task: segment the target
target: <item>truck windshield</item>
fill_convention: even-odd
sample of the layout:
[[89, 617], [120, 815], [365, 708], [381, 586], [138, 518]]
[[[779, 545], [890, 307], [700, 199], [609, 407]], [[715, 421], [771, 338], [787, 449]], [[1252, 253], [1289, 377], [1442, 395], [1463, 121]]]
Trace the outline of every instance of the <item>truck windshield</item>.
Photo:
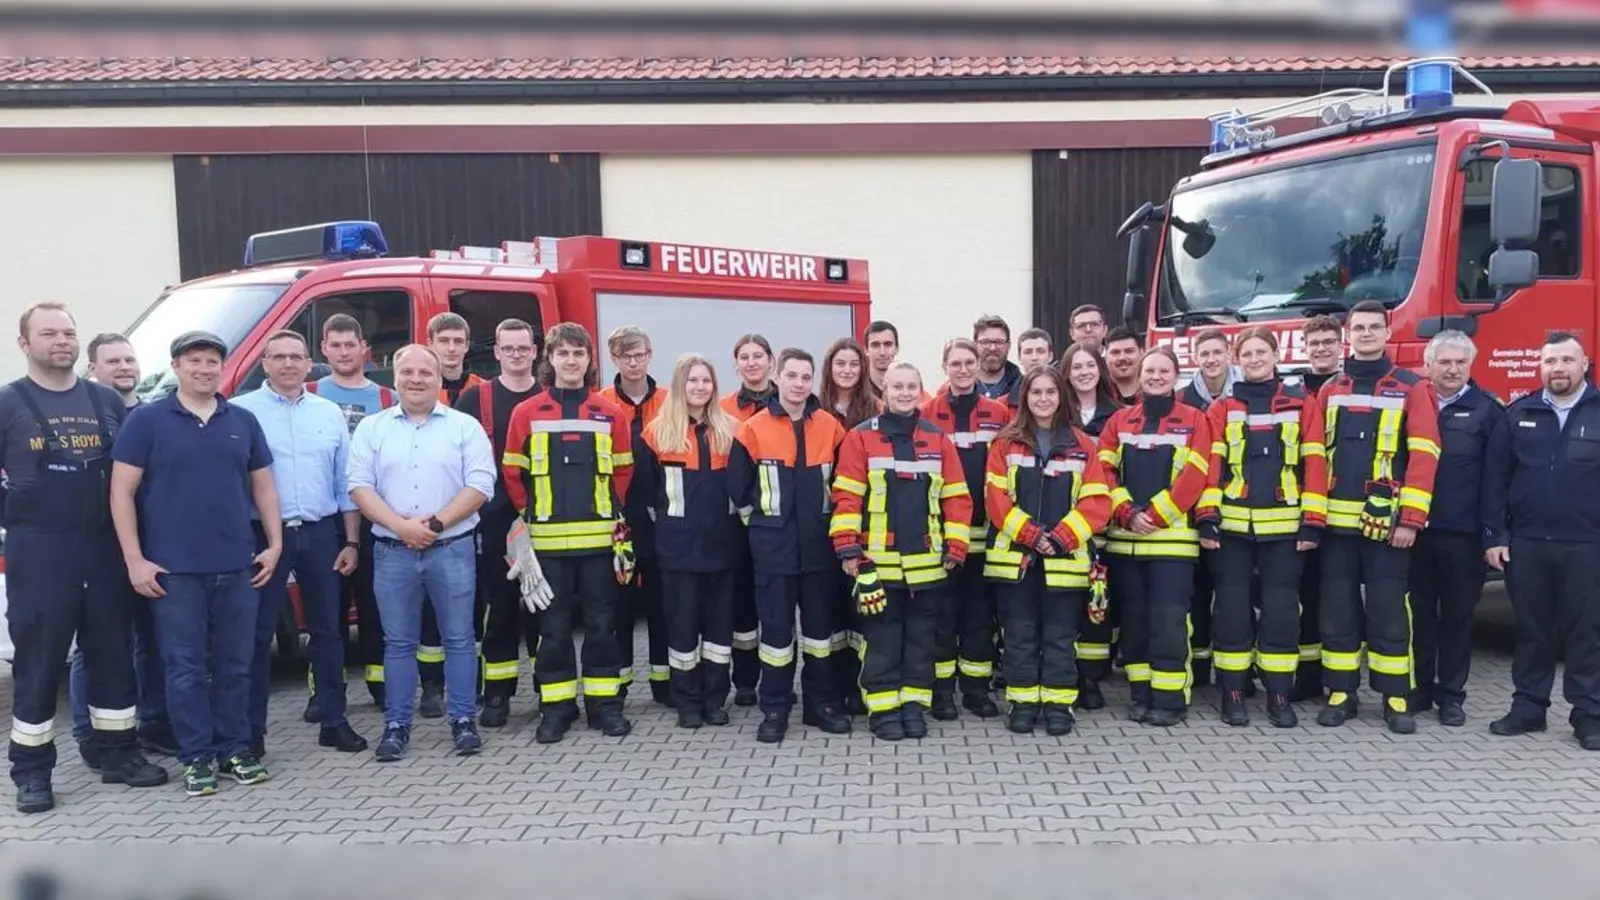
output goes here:
[[188, 330], [204, 330], [217, 334], [231, 350], [243, 341], [289, 287], [288, 283], [211, 285], [203, 283], [174, 289], [163, 295], [137, 320], [128, 335], [144, 373], [136, 391], [147, 400], [166, 395], [176, 387], [176, 378], [169, 364], [171, 341]]
[[1342, 312], [1361, 300], [1374, 299], [1393, 307], [1408, 295], [1417, 272], [1434, 166], [1434, 147], [1409, 147], [1326, 160], [1175, 192], [1170, 207], [1159, 313], [1164, 322], [1187, 314], [1211, 315], [1219, 321], [1246, 321]]

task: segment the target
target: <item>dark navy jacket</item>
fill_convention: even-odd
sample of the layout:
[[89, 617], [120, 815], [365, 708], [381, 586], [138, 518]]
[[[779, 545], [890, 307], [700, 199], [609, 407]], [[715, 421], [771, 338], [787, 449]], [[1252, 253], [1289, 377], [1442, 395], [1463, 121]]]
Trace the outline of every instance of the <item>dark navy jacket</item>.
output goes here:
[[[1503, 508], [1496, 496], [1489, 511], [1496, 522], [1507, 523], [1510, 536], [1526, 539], [1570, 541], [1600, 541], [1600, 453], [1600, 390], [1587, 384], [1584, 395], [1568, 415], [1565, 427], [1561, 427], [1555, 411], [1544, 402], [1541, 390], [1518, 399], [1507, 408], [1506, 439], [1490, 449], [1488, 477], [1505, 487]], [[1493, 543], [1504, 544], [1504, 531]]]
[[1485, 515], [1494, 489], [1486, 475], [1486, 455], [1492, 442], [1503, 441], [1506, 418], [1504, 409], [1493, 396], [1469, 380], [1466, 392], [1439, 413], [1441, 452], [1427, 527], [1431, 530], [1476, 535], [1488, 541], [1496, 527]]

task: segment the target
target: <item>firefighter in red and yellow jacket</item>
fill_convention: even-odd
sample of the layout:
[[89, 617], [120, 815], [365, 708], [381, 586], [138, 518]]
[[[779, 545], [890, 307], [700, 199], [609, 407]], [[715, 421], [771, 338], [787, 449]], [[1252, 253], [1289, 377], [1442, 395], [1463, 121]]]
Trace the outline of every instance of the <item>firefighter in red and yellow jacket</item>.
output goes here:
[[842, 690], [833, 661], [834, 635], [839, 632], [837, 592], [841, 587], [838, 567], [828, 535], [832, 502], [829, 488], [838, 448], [846, 433], [835, 418], [822, 410], [812, 391], [816, 363], [808, 352], [790, 348], [778, 355], [778, 400], [741, 424], [729, 461], [729, 478], [736, 504], [747, 519], [749, 544], [754, 562], [755, 599], [759, 621], [761, 674], [758, 693], [763, 719], [757, 731], [757, 741], [775, 744], [785, 737], [792, 705], [797, 656], [795, 624], [797, 610], [800, 624], [799, 655], [805, 656], [802, 684], [804, 723], [832, 734], [849, 733], [852, 723], [841, 707]]
[[731, 498], [727, 464], [737, 424], [717, 402], [715, 369], [706, 358], [688, 353], [678, 360], [667, 402], [641, 434], [630, 498], [636, 496], [656, 525], [653, 534], [661, 564], [672, 696], [681, 728], [728, 725], [734, 582], [745, 536]]
[[954, 443], [932, 423], [920, 418], [921, 375], [911, 363], [896, 362], [884, 373], [885, 412], [848, 432], [840, 448], [833, 490], [834, 510], [829, 535], [846, 574], [854, 579], [862, 638], [860, 687], [874, 736], [887, 741], [925, 737], [928, 727], [922, 711], [933, 702], [935, 677], [935, 631], [949, 572], [966, 561], [973, 500]]
[[1409, 549], [1427, 521], [1440, 451], [1437, 399], [1429, 380], [1396, 367], [1384, 351], [1389, 337], [1388, 310], [1378, 301], [1363, 301], [1352, 308], [1345, 323], [1351, 355], [1340, 374], [1323, 386], [1319, 399], [1325, 411], [1329, 479], [1327, 529], [1322, 546], [1321, 636], [1324, 686], [1331, 692], [1317, 722], [1335, 727], [1356, 716], [1363, 636], [1371, 687], [1384, 697], [1384, 717], [1391, 733], [1410, 734], [1416, 729], [1406, 700], [1412, 687], [1411, 626], [1408, 597]]
[[1060, 373], [1046, 366], [1035, 366], [1018, 382], [1022, 406], [993, 442], [986, 458], [985, 504], [993, 529], [983, 575], [999, 583], [1000, 617], [1007, 644], [1004, 662], [1007, 699], [1011, 705], [1008, 726], [1014, 733], [1032, 733], [1042, 715], [1048, 735], [1060, 736], [1072, 731], [1079, 684], [1076, 645], [1091, 586], [1092, 536], [1108, 523], [1111, 513], [1110, 492], [1094, 440], [1076, 425], [1078, 412]]
[[1165, 346], [1145, 350], [1139, 364], [1141, 392], [1135, 405], [1118, 411], [1108, 422], [1099, 440], [1099, 457], [1106, 466], [1113, 506], [1112, 523], [1107, 533], [1107, 553], [1123, 558], [1113, 573], [1123, 604], [1121, 640], [1134, 720], [1165, 727], [1184, 721], [1190, 697], [1190, 598], [1200, 545], [1190, 515], [1206, 485], [1211, 445], [1210, 427], [1204, 413], [1176, 402], [1173, 392], [1178, 367], [1175, 354]]
[[[624, 699], [634, 672], [634, 635], [636, 622], [641, 615], [647, 621], [649, 673], [648, 678], [653, 700], [670, 707], [667, 625], [664, 617], [661, 573], [656, 554], [654, 526], [641, 500], [630, 494], [624, 501], [624, 518], [629, 528], [637, 562], [633, 579], [622, 587], [616, 624], [617, 638], [622, 658]], [[667, 395], [648, 374], [653, 351], [648, 335], [636, 326], [620, 326], [608, 335], [607, 346], [616, 374], [612, 385], [599, 393], [618, 407], [629, 430], [631, 445], [637, 450], [642, 443], [642, 430], [658, 413]]]
[[936, 640], [935, 683], [932, 714], [936, 720], [955, 719], [959, 714], [955, 699], [958, 674], [963, 706], [981, 718], [997, 717], [999, 710], [989, 694], [994, 672], [997, 613], [995, 585], [984, 577], [983, 557], [988, 539], [989, 526], [982, 498], [991, 443], [1012, 415], [1003, 402], [984, 397], [976, 390], [979, 350], [973, 341], [959, 337], [946, 343], [942, 358], [947, 381], [938, 394], [922, 406], [922, 417], [944, 432], [955, 446], [974, 505], [968, 563], [951, 573], [948, 589], [942, 593]]
[[[1243, 374], [1226, 396], [1216, 399], [1208, 410], [1212, 437], [1209, 484], [1196, 511], [1202, 548], [1214, 552], [1215, 603], [1211, 638], [1223, 721], [1236, 727], [1249, 724], [1245, 690], [1253, 663], [1260, 669], [1266, 687], [1268, 719], [1279, 728], [1298, 724], [1290, 696], [1299, 662], [1299, 585], [1304, 553], [1316, 551], [1327, 512], [1324, 425], [1320, 403], [1300, 385], [1286, 385], [1278, 375], [1278, 340], [1271, 329], [1252, 326], [1233, 340], [1233, 353]], [[1260, 589], [1259, 623], [1252, 602], [1252, 588], [1258, 576]]]
[[[760, 674], [758, 649], [759, 623], [755, 600], [755, 572], [749, 542], [745, 541], [736, 577], [733, 612], [734, 617], [732, 678], [736, 706], [754, 706], [758, 700], [756, 689]], [[739, 387], [721, 398], [722, 407], [739, 424], [767, 408], [776, 400], [777, 388], [772, 378], [773, 358], [770, 342], [761, 334], [751, 333], [736, 338], [733, 348], [733, 363], [740, 380]]]
[[596, 374], [593, 342], [582, 326], [563, 322], [551, 328], [545, 338], [545, 391], [518, 405], [512, 414], [502, 466], [508, 495], [520, 515], [554, 597], [539, 614], [540, 640], [534, 675], [540, 689], [540, 720], [535, 739], [542, 744], [559, 741], [577, 719], [578, 672], [573, 645], [573, 618], [580, 604], [585, 631], [582, 653], [582, 686], [589, 725], [615, 737], [627, 734], [632, 727], [623, 714], [621, 660], [614, 627], [620, 585], [632, 577], [633, 551], [622, 513], [633, 469], [631, 438], [620, 410], [594, 390]]

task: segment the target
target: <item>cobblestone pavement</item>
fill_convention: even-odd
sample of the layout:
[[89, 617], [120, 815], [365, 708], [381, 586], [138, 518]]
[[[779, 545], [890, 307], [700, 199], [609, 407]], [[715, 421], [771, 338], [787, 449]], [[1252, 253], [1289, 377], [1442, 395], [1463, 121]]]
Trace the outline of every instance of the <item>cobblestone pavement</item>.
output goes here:
[[[274, 691], [268, 761], [274, 780], [248, 789], [225, 779], [219, 796], [188, 800], [176, 785], [145, 791], [103, 785], [81, 765], [70, 738], [62, 740], [55, 812], [24, 818], [0, 805], [0, 841], [368, 843], [455, 842], [674, 842], [783, 844], [1103, 842], [1500, 841], [1592, 841], [1600, 839], [1600, 757], [1578, 750], [1566, 725], [1567, 706], [1557, 700], [1546, 734], [1516, 739], [1494, 738], [1485, 728], [1509, 703], [1509, 659], [1502, 649], [1480, 649], [1471, 677], [1468, 727], [1448, 730], [1423, 713], [1416, 736], [1401, 738], [1383, 730], [1375, 697], [1364, 692], [1361, 719], [1341, 729], [1319, 728], [1313, 704], [1301, 704], [1301, 726], [1283, 731], [1268, 727], [1257, 698], [1249, 728], [1228, 728], [1217, 718], [1215, 688], [1199, 690], [1188, 724], [1165, 732], [1125, 720], [1126, 685], [1110, 685], [1108, 709], [1080, 715], [1078, 730], [1067, 738], [1013, 736], [999, 720], [934, 723], [928, 739], [887, 744], [873, 740], [862, 724], [848, 737], [826, 737], [795, 722], [781, 746], [755, 743], [756, 711], [735, 708], [731, 727], [687, 732], [676, 728], [674, 713], [651, 703], [642, 682], [628, 703], [634, 732], [612, 740], [579, 725], [559, 746], [537, 746], [526, 680], [509, 728], [487, 732], [486, 752], [468, 760], [447, 755], [448, 729], [440, 720], [419, 720], [410, 758], [390, 766], [316, 747], [316, 728], [300, 723], [304, 682], [285, 677]], [[358, 684], [351, 684], [353, 725], [375, 743], [381, 720]]]

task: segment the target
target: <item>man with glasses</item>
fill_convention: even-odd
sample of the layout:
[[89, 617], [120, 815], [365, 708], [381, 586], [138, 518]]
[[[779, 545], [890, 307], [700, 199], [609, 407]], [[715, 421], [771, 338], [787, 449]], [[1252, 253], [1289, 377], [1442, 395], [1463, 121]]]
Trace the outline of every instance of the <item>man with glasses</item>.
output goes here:
[[[631, 533], [637, 562], [633, 578], [623, 586], [617, 610], [616, 633], [622, 660], [624, 699], [633, 673], [635, 623], [642, 612], [646, 617], [648, 633], [649, 681], [653, 700], [663, 705], [672, 706], [669, 684], [668, 648], [660, 569], [656, 558], [654, 524], [646, 508], [646, 499], [642, 494], [625, 498], [625, 517]], [[619, 406], [634, 446], [643, 445], [642, 429], [659, 411], [667, 396], [648, 373], [653, 354], [648, 334], [636, 326], [622, 326], [608, 336], [608, 349], [617, 372], [612, 386], [601, 391], [601, 395]]]
[[[345, 635], [340, 577], [352, 574], [358, 563], [360, 517], [345, 485], [349, 437], [343, 412], [335, 402], [304, 390], [312, 359], [305, 338], [295, 331], [279, 331], [268, 338], [263, 357], [267, 381], [261, 388], [235, 398], [234, 404], [256, 415], [273, 458], [271, 470], [279, 498], [283, 550], [271, 578], [261, 589], [250, 678], [249, 709], [253, 754], [264, 757], [270, 680], [269, 650], [278, 620], [287, 601], [287, 579], [292, 571], [299, 586], [305, 621], [310, 634], [310, 655], [320, 722], [319, 745], [347, 753], [364, 751], [368, 744], [348, 725], [344, 687]], [[258, 546], [266, 546], [266, 533], [258, 519], [256, 523]]]
[[986, 315], [978, 319], [973, 326], [973, 339], [980, 351], [979, 372], [976, 388], [980, 395], [1006, 403], [1013, 414], [1018, 407], [1022, 370], [1008, 359], [1011, 341], [1009, 325], [1000, 316]]
[[[506, 492], [503, 479], [495, 477], [494, 495], [479, 511], [477, 542], [477, 613], [474, 619], [480, 629], [483, 701], [479, 724], [488, 729], [507, 725], [510, 700], [516, 693], [520, 670], [520, 645], [525, 644], [531, 660], [536, 657], [538, 639], [537, 620], [524, 608], [517, 582], [509, 580], [506, 556], [507, 535], [518, 516]], [[477, 419], [490, 439], [494, 461], [503, 457], [512, 410], [541, 391], [532, 372], [538, 352], [532, 325], [520, 319], [506, 319], [496, 327], [494, 353], [501, 372], [493, 381], [463, 389], [454, 409]]]
[[[1314, 552], [1306, 555], [1302, 572], [1299, 651], [1300, 657], [1295, 683], [1290, 695], [1291, 701], [1298, 702], [1323, 697], [1320, 626], [1321, 592], [1321, 555]], [[1343, 356], [1343, 338], [1341, 322], [1330, 315], [1319, 315], [1307, 321], [1303, 333], [1310, 369], [1300, 376], [1307, 390], [1315, 394], [1339, 373]]]

